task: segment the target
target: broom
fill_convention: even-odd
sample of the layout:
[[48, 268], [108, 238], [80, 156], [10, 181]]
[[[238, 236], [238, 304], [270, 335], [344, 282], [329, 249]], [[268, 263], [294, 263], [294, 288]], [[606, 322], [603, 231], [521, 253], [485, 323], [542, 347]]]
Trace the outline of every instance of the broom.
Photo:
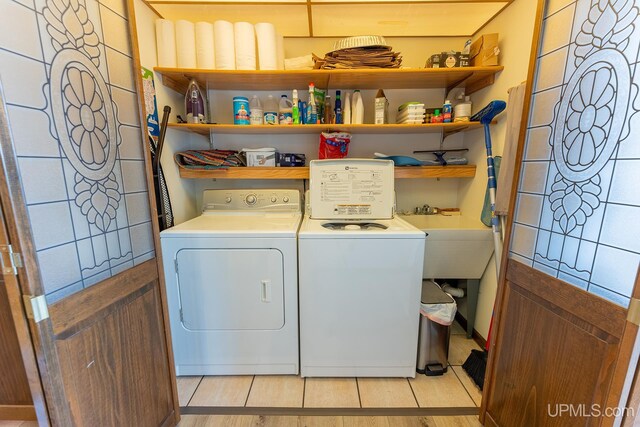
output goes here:
[[[506, 108], [506, 102], [497, 100], [491, 102], [484, 108], [470, 118], [471, 121], [479, 121], [484, 128], [486, 153], [487, 157], [487, 162], [488, 188], [491, 207], [491, 223], [494, 240], [496, 268], [499, 276], [502, 249], [502, 240], [499, 220], [495, 213], [496, 183], [496, 177], [492, 152], [492, 147], [490, 129], [490, 125], [493, 119]], [[489, 348], [491, 336], [491, 328], [484, 351], [477, 350], [473, 350], [462, 366], [469, 376], [476, 384], [482, 390], [484, 382]]]

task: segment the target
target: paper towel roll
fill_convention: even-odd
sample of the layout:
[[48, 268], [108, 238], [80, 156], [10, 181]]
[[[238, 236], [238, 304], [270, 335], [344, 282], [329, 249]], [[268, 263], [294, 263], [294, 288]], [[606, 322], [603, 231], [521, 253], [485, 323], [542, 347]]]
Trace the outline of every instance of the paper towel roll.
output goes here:
[[284, 47], [284, 38], [281, 34], [277, 34], [277, 69], [280, 70], [284, 70], [284, 62], [285, 58]]
[[247, 22], [238, 22], [234, 24], [235, 55], [236, 70], [256, 70], [256, 56], [255, 35], [253, 25]]
[[274, 25], [270, 23], [259, 23], [255, 25], [258, 48], [259, 70], [278, 70], [277, 61], [277, 37]]
[[216, 68], [223, 70], [235, 70], [236, 68], [235, 60], [234, 35], [234, 28], [233, 24], [227, 21], [218, 20], [214, 22], [214, 47]]
[[179, 20], [175, 23], [177, 66], [180, 68], [197, 68], [195, 40], [195, 30], [194, 25], [192, 22], [184, 20]]
[[196, 52], [197, 68], [202, 69], [215, 69], [214, 42], [214, 35], [213, 24], [206, 22], [198, 22], [195, 24]]
[[176, 45], [174, 24], [173, 21], [162, 19], [156, 19], [156, 34], [157, 56], [157, 62], [159, 67], [175, 68], [177, 66], [176, 51]]

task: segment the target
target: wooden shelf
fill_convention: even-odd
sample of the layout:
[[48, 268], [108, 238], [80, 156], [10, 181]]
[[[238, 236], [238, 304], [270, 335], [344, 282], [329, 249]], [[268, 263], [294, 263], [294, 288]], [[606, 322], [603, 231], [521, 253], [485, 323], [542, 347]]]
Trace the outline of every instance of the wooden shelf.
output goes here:
[[462, 122], [458, 123], [428, 124], [386, 124], [382, 125], [368, 124], [346, 125], [253, 125], [254, 126], [223, 124], [186, 124], [170, 123], [167, 127], [197, 133], [208, 137], [210, 133], [219, 134], [317, 134], [329, 130], [337, 130], [349, 132], [353, 134], [407, 134], [438, 133], [442, 132], [447, 135], [483, 127], [479, 122]]
[[[201, 179], [268, 179], [272, 180], [293, 179], [309, 179], [309, 167], [232, 167], [225, 170], [212, 170], [180, 169], [180, 174], [181, 178]], [[395, 179], [441, 178], [471, 178], [475, 176], [476, 169], [475, 165], [452, 165], [448, 166], [395, 167]]]
[[420, 89], [465, 87], [467, 95], [493, 84], [495, 75], [504, 69], [501, 65], [490, 67], [476, 67], [421, 69], [359, 69], [337, 70], [310, 70], [302, 71], [280, 70], [276, 71], [210, 70], [166, 68], [156, 67], [155, 71], [162, 75], [163, 85], [185, 94], [189, 81], [194, 77], [200, 85], [209, 89], [246, 90], [290, 90], [294, 88], [302, 89], [308, 87], [310, 82], [314, 82], [315, 86], [322, 89]]

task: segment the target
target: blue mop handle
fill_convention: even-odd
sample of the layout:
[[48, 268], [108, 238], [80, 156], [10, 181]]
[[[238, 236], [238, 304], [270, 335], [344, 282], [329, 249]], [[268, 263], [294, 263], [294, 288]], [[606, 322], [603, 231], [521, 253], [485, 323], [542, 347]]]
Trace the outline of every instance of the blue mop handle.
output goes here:
[[487, 106], [471, 117], [471, 121], [479, 121], [484, 127], [487, 162], [488, 185], [491, 208], [491, 222], [494, 241], [496, 268], [498, 277], [500, 270], [500, 264], [502, 252], [502, 239], [499, 219], [495, 213], [496, 190], [497, 186], [495, 172], [495, 167], [492, 152], [492, 146], [490, 130], [490, 125], [493, 119], [507, 107], [505, 101], [495, 100], [490, 102]]
[[491, 217], [491, 224], [494, 241], [495, 259], [497, 274], [499, 277], [502, 251], [503, 246], [499, 219], [495, 212], [496, 192], [497, 184], [496, 180], [494, 159], [492, 153], [492, 147], [489, 122], [483, 125], [485, 133], [485, 141], [487, 160], [487, 170]]

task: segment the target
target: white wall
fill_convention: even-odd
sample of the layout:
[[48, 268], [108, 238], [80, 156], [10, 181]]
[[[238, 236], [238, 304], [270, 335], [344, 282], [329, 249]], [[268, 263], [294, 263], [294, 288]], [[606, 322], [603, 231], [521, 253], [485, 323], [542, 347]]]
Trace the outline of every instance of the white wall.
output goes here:
[[[480, 32], [481, 34], [498, 32], [500, 36], [499, 46], [501, 53], [501, 64], [506, 67], [497, 77], [493, 85], [479, 91], [472, 95], [474, 113], [485, 106], [491, 101], [497, 99], [506, 101], [508, 97], [507, 90], [526, 80], [527, 76], [537, 2], [532, 0], [515, 0]], [[478, 170], [474, 179], [461, 181], [458, 196], [461, 210], [465, 213], [480, 217], [483, 205], [487, 181], [486, 168], [486, 155], [483, 131], [480, 129], [464, 134], [464, 142], [469, 151], [470, 162], [478, 165]], [[490, 323], [497, 285], [495, 262], [493, 256], [481, 281], [475, 328], [486, 339]], [[498, 119], [498, 123], [492, 127], [492, 143], [494, 155], [502, 155], [506, 128], [506, 116], [504, 112]], [[467, 312], [464, 302], [460, 308], [462, 312]]]
[[[195, 201], [195, 182], [188, 180], [184, 180], [179, 177], [178, 170], [173, 158], [175, 152], [186, 150], [191, 148], [193, 136], [184, 132], [168, 129], [166, 135], [165, 143], [161, 159], [164, 173], [171, 199], [175, 222], [179, 223], [196, 216]], [[157, 65], [155, 33], [155, 20], [157, 16], [140, 0], [135, 0], [134, 4], [140, 52], [140, 58], [142, 66], [151, 70]], [[162, 120], [162, 113], [164, 105], [169, 105], [172, 109], [170, 121], [175, 122], [176, 114], [183, 114], [184, 104], [184, 99], [182, 95], [162, 85], [162, 76], [154, 74], [159, 120]]]

